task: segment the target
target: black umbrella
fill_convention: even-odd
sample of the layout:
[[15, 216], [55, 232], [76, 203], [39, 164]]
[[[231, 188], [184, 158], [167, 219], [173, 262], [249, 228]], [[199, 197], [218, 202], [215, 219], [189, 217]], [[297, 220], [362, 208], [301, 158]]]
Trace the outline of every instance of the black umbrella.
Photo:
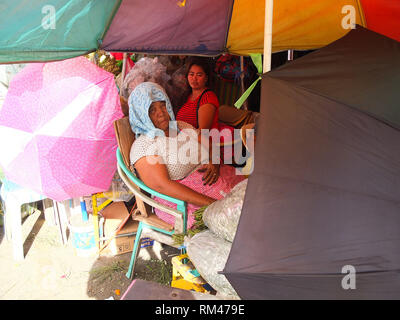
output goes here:
[[241, 217], [230, 255], [223, 272], [242, 299], [345, 299], [400, 298], [400, 43], [358, 26], [341, 39], [323, 48], [264, 75], [262, 80], [261, 113], [258, 124], [254, 171], [249, 180]]

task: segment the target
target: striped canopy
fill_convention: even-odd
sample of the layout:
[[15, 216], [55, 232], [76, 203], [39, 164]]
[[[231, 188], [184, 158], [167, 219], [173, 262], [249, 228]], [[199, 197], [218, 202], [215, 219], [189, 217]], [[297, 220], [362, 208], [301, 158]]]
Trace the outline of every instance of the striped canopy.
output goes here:
[[[0, 3], [0, 63], [30, 61], [45, 61], [65, 59], [81, 55], [98, 49], [159, 54], [216, 55], [226, 52], [243, 55], [263, 52], [264, 34], [265, 0], [114, 0], [7, 0]], [[340, 38], [349, 31], [346, 27], [350, 21], [400, 41], [400, 0], [305, 0], [301, 1], [285, 0], [275, 0], [273, 10], [272, 52], [290, 49], [300, 50], [320, 48]]]

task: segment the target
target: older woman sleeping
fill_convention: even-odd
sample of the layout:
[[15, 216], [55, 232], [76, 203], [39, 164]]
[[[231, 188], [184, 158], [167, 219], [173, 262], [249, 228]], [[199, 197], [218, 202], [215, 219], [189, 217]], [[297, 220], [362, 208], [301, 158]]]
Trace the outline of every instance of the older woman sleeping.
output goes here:
[[[184, 201], [188, 202], [188, 228], [192, 228], [194, 221], [193, 212], [200, 207], [208, 205], [217, 200], [222, 198], [238, 183], [245, 178], [241, 175], [237, 175], [234, 167], [212, 163], [212, 153], [205, 146], [208, 142], [203, 145], [199, 141], [199, 130], [184, 122], [176, 122], [170, 101], [163, 88], [157, 84], [149, 82], [144, 82], [137, 86], [129, 97], [129, 119], [131, 127], [136, 136], [135, 141], [132, 145], [130, 155], [131, 163], [142, 181], [151, 188], [159, 192]], [[173, 223], [174, 217], [155, 208], [156, 214], [162, 219], [169, 223]], [[155, 200], [174, 208], [173, 203], [157, 198]]]

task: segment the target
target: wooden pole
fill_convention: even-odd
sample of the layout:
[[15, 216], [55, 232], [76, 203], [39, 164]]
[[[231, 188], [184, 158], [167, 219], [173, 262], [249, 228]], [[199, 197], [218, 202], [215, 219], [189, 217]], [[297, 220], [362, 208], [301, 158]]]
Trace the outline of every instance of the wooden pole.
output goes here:
[[273, 0], [265, 0], [265, 13], [264, 36], [264, 48], [263, 69], [263, 73], [267, 72], [271, 70], [271, 65], [272, 43], [272, 36], [273, 14]]

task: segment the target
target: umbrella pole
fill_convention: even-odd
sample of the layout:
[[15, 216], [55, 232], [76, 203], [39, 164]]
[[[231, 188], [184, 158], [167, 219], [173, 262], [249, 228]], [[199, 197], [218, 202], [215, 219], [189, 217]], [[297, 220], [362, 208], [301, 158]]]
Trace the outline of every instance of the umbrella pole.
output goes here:
[[273, 0], [265, 0], [265, 12], [264, 35], [264, 50], [263, 69], [263, 73], [267, 72], [271, 70], [271, 65], [272, 43], [272, 36], [273, 14]]
[[290, 50], [288, 50], [288, 61], [292, 61], [294, 57], [294, 50], [292, 49]]

